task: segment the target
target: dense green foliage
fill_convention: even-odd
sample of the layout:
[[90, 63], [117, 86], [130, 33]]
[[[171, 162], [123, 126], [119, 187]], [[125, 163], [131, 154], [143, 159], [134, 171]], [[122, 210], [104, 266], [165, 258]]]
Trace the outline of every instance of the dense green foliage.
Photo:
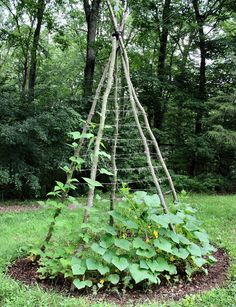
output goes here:
[[[1, 269], [0, 278], [0, 305], [6, 307], [22, 307], [27, 305], [34, 306], [89, 306], [116, 306], [112, 303], [106, 303], [104, 300], [91, 302], [84, 298], [69, 298], [53, 293], [47, 293], [37, 287], [31, 287], [20, 284], [11, 279], [4, 274], [6, 266], [15, 259], [22, 255], [26, 254], [35, 242], [41, 242], [45, 235], [46, 230], [51, 220], [52, 208], [35, 211], [30, 211], [18, 213], [10, 212], [1, 213], [0, 218], [1, 222], [0, 227], [1, 234], [0, 241], [0, 265]], [[210, 235], [213, 240], [214, 244], [227, 249], [231, 258], [230, 276], [225, 288], [221, 288], [213, 290], [200, 294], [191, 295], [178, 302], [171, 302], [159, 303], [156, 301], [148, 301], [144, 303], [137, 303], [136, 306], [181, 306], [185, 307], [206, 306], [235, 306], [235, 296], [236, 256], [235, 233], [235, 196], [219, 196], [191, 195], [186, 201], [190, 203], [197, 209], [196, 214], [196, 218], [203, 221], [203, 226]], [[64, 209], [60, 221], [62, 222], [68, 219], [69, 214], [73, 215], [73, 210]], [[58, 234], [63, 241], [67, 233], [63, 232], [63, 227], [58, 227]], [[96, 208], [103, 212], [105, 206], [97, 201]], [[132, 305], [132, 302], [127, 302], [127, 305]], [[11, 222], [11, 228], [8, 227]]]
[[[168, 156], [168, 165], [175, 179], [177, 188], [199, 191], [235, 191], [236, 155], [236, 147], [235, 66], [235, 4], [231, 1], [218, 0], [210, 3], [200, 0], [184, 1], [180, 0], [164, 1], [129, 1], [130, 11], [127, 21], [125, 40], [130, 58], [131, 75], [140, 98], [146, 109], [152, 126], [163, 151]], [[87, 40], [87, 26], [82, 1], [17, 1], [5, 0], [0, 2], [0, 100], [1, 104], [0, 127], [0, 192], [2, 198], [44, 196], [46, 191], [50, 190], [54, 180], [63, 177], [58, 167], [66, 161], [67, 150], [65, 145], [67, 141], [67, 132], [80, 128], [79, 117], [85, 118], [92, 101], [84, 95], [84, 79], [93, 78], [93, 94], [110, 49], [111, 24], [105, 2], [101, 1], [96, 34], [96, 43], [92, 45]], [[87, 47], [92, 47], [96, 58], [95, 74], [90, 76], [83, 73], [89, 60], [86, 55]], [[123, 154], [135, 152], [135, 148], [125, 142]], [[137, 180], [137, 173], [125, 175], [127, 181]], [[127, 130], [125, 137], [130, 138], [131, 132]]]
[[[171, 209], [171, 213], [163, 214], [157, 194], [149, 195], [141, 190], [130, 195], [128, 188], [122, 188], [123, 198], [116, 206], [114, 210], [108, 212], [107, 218], [100, 222], [101, 211], [96, 209], [90, 210], [90, 219], [88, 223], [84, 223], [77, 217], [81, 215], [81, 207], [69, 215], [67, 222], [57, 221], [54, 229], [52, 242], [46, 243], [44, 251], [32, 249], [33, 256], [40, 256], [40, 267], [38, 271], [45, 277], [55, 278], [60, 275], [72, 281], [77, 288], [91, 287], [95, 290], [111, 284], [116, 285], [120, 288], [133, 288], [134, 284], [156, 284], [162, 281], [176, 281], [180, 275], [185, 275], [188, 279], [195, 272], [201, 269], [204, 264], [213, 263], [216, 259], [211, 255], [215, 248], [209, 244], [208, 234], [203, 230], [201, 225], [192, 214], [196, 211], [191, 206], [180, 203]], [[58, 228], [69, 233], [65, 240], [61, 241], [57, 234]], [[98, 198], [97, 203], [106, 205], [107, 199]], [[113, 219], [113, 226], [108, 224], [109, 214]], [[169, 225], [174, 226], [175, 232], [171, 230]], [[53, 202], [49, 201], [49, 205]]]

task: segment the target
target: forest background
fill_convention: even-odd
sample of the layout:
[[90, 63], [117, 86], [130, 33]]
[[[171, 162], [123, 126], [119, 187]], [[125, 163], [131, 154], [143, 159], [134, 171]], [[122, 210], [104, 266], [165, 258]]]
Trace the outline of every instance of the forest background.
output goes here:
[[[165, 156], [178, 191], [183, 189], [200, 192], [236, 192], [236, 92], [235, 88], [236, 54], [236, 4], [230, 0], [143, 0], [137, 1], [129, 0], [129, 12], [124, 37], [130, 58], [131, 76], [141, 101], [145, 108], [155, 135]], [[91, 105], [92, 98], [110, 52], [112, 28], [107, 7], [105, 1], [47, 0], [0, 0], [0, 195], [2, 199], [17, 198], [21, 199], [43, 197], [52, 187], [55, 180], [63, 180], [64, 172], [59, 168], [67, 163], [71, 148], [67, 147], [69, 131], [80, 131]], [[136, 150], [127, 142], [125, 149], [127, 153]], [[123, 1], [114, 1], [114, 5], [118, 6]], [[125, 95], [125, 90], [121, 89], [120, 96]], [[127, 130], [127, 138], [130, 138], [131, 131]], [[121, 70], [121, 85], [124, 77]], [[127, 183], [130, 177], [126, 176]]]

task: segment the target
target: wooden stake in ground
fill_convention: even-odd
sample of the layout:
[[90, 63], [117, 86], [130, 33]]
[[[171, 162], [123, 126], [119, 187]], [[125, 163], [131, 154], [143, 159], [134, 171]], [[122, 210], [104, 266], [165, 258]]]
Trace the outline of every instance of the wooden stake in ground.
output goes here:
[[[119, 115], [120, 111], [119, 110], [118, 97], [118, 93], [119, 79], [118, 74], [119, 68], [118, 57], [118, 53], [117, 51], [116, 68], [114, 77], [115, 79], [115, 95], [114, 99], [115, 117], [115, 127], [113, 136], [112, 155], [111, 157], [112, 161], [113, 182], [112, 185], [110, 209], [110, 210], [114, 210], [115, 200], [117, 185], [117, 174], [116, 155], [117, 148], [119, 129]], [[110, 223], [112, 226], [113, 222], [113, 218], [114, 217], [110, 216]]]

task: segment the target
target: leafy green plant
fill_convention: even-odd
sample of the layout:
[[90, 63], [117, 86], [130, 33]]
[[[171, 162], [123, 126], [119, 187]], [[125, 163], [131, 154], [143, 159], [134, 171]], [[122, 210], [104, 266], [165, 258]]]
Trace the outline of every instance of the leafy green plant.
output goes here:
[[[91, 209], [89, 222], [70, 226], [72, 235], [66, 245], [71, 247], [67, 250], [60, 243], [53, 247], [53, 243], [47, 247], [45, 252], [40, 254], [40, 267], [39, 272], [44, 276], [56, 276], [60, 274], [71, 280], [76, 288], [80, 289], [94, 286], [99, 288], [115, 286], [132, 288], [137, 284], [157, 284], [163, 281], [170, 281], [182, 276], [189, 278], [197, 271], [206, 270], [203, 265], [212, 263], [216, 259], [211, 255], [215, 249], [209, 242], [209, 238], [199, 222], [193, 215], [194, 210], [191, 206], [181, 203], [171, 208], [171, 212], [163, 215], [158, 194], [149, 195], [142, 190], [131, 194], [126, 186], [121, 191], [123, 198], [116, 205], [114, 210], [109, 212], [107, 220], [111, 215], [114, 221], [113, 226], [100, 222], [95, 218], [102, 214], [97, 209]], [[174, 226], [175, 232], [170, 229], [170, 223]]]

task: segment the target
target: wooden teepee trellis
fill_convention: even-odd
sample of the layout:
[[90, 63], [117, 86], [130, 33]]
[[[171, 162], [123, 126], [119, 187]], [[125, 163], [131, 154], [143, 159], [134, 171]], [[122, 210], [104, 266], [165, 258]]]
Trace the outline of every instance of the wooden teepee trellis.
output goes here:
[[[90, 111], [82, 131], [82, 135], [86, 134], [91, 124], [103, 89], [101, 102], [100, 119], [98, 129], [94, 146], [92, 163], [90, 171], [90, 180], [96, 181], [101, 143], [103, 138], [107, 112], [108, 100], [114, 84], [114, 110], [115, 112], [113, 142], [111, 161], [112, 166], [113, 178], [111, 197], [111, 209], [115, 204], [117, 179], [116, 152], [116, 148], [119, 132], [119, 115], [118, 94], [117, 90], [118, 86], [118, 80], [117, 73], [119, 68], [119, 64], [122, 66], [127, 87], [131, 109], [143, 146], [150, 174], [156, 190], [159, 196], [161, 205], [164, 213], [168, 213], [168, 207], [152, 160], [148, 141], [140, 122], [139, 114], [141, 114], [147, 134], [152, 142], [157, 157], [161, 167], [167, 179], [173, 197], [174, 203], [178, 201], [177, 196], [172, 179], [166, 165], [155, 137], [150, 127], [146, 113], [140, 102], [137, 94], [131, 80], [128, 56], [122, 35], [127, 15], [127, 8], [124, 9], [123, 17], [119, 24], [116, 17], [112, 6], [110, 0], [106, 0], [109, 10], [114, 29], [112, 36], [112, 49], [95, 94]], [[87, 199], [87, 208], [84, 215], [84, 222], [88, 221], [90, 209], [94, 204], [95, 186], [90, 186]], [[60, 215], [62, 208], [57, 208], [54, 214], [53, 220], [49, 228], [44, 244], [40, 249], [45, 250], [45, 243], [48, 243], [51, 239], [56, 219]], [[70, 167], [70, 172], [67, 173], [66, 185], [70, 186], [74, 171], [76, 170], [76, 163], [72, 161]], [[74, 154], [75, 159], [79, 157], [84, 144], [84, 138], [81, 138]], [[68, 189], [60, 197], [62, 203], [66, 201], [70, 189]]]
[[[142, 140], [149, 168], [155, 187], [160, 198], [160, 200], [164, 213], [168, 213], [168, 208], [160, 185], [151, 158], [149, 146], [145, 135], [141, 126], [137, 110], [139, 110], [144, 118], [145, 126], [149, 136], [153, 142], [157, 156], [164, 171], [168, 179], [169, 185], [175, 202], [177, 201], [177, 197], [173, 182], [162, 155], [157, 142], [153, 134], [148, 121], [146, 113], [140, 102], [136, 93], [130, 77], [129, 66], [129, 61], [125, 45], [123, 41], [122, 34], [127, 13], [126, 9], [119, 25], [118, 23], [111, 4], [109, 0], [106, 1], [109, 9], [114, 28], [114, 32], [112, 36], [112, 51], [104, 74], [98, 87], [99, 91], [107, 78], [106, 88], [103, 95], [100, 116], [100, 121], [96, 139], [90, 176], [90, 180], [96, 180], [100, 145], [102, 140], [105, 123], [108, 98], [111, 91], [114, 79], [115, 71], [116, 71], [115, 67], [119, 57], [121, 58], [125, 79], [127, 84], [131, 106], [137, 127]], [[115, 136], [112, 153], [112, 164], [114, 176], [114, 183], [112, 195], [112, 202], [114, 202], [115, 192], [115, 186], [117, 173], [115, 160], [116, 154], [116, 143], [118, 132], [118, 119], [119, 113], [117, 103], [117, 92], [115, 92], [115, 106], [116, 110], [115, 123]], [[93, 203], [95, 187], [91, 187], [88, 194], [87, 205], [88, 208], [92, 207]], [[97, 100], [97, 95], [95, 98], [92, 108], [93, 112], [96, 106]]]

